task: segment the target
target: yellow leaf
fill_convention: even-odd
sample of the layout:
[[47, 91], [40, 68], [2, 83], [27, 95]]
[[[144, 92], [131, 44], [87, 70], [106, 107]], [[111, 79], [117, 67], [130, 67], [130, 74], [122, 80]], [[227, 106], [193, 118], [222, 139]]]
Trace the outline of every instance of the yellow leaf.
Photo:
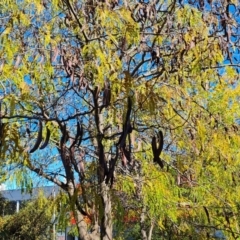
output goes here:
[[7, 27], [2, 34], [2, 35], [6, 35], [10, 33], [12, 29], [12, 27]]
[[22, 89], [22, 94], [30, 92], [29, 91], [29, 87], [25, 82], [21, 82], [20, 85], [21, 91]]

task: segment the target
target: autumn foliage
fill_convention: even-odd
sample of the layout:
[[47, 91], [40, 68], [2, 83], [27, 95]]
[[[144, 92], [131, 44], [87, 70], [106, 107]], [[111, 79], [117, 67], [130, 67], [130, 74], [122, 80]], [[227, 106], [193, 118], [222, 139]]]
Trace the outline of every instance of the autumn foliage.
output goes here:
[[[133, 222], [139, 231], [135, 239], [210, 239], [220, 232], [229, 239], [236, 239], [240, 237], [239, 218], [239, 159], [240, 131], [239, 84], [239, 1], [205, 0], [116, 1], [76, 0], [7, 1], [1, 8], [0, 61], [0, 136], [1, 180], [11, 179], [19, 186], [31, 189], [36, 179], [47, 180], [59, 186], [66, 194], [65, 211], [74, 212], [79, 239], [113, 239], [113, 233], [118, 237], [127, 235], [126, 226], [121, 222]], [[134, 212], [129, 215], [129, 208]], [[91, 212], [91, 223], [88, 218]]]

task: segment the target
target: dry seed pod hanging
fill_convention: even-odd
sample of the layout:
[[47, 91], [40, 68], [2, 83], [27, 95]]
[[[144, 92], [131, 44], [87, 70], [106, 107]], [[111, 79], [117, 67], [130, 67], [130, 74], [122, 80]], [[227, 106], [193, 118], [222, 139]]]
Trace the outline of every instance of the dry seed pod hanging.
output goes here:
[[40, 119], [39, 121], [39, 126], [37, 139], [33, 147], [30, 151], [30, 153], [31, 153], [35, 152], [38, 148], [42, 140], [42, 123]]

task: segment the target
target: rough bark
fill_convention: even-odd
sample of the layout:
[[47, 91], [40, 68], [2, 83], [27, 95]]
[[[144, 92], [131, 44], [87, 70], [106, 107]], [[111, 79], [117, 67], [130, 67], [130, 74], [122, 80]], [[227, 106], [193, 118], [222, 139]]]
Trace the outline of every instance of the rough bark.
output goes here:
[[142, 191], [142, 185], [143, 181], [142, 177], [143, 175], [141, 165], [139, 165], [139, 173], [136, 179], [135, 178], [136, 192], [138, 200], [142, 203], [140, 218], [140, 223], [141, 239], [144, 240], [148, 240], [147, 229], [145, 220], [146, 218], [146, 210], [147, 212], [146, 205], [144, 203]]
[[151, 222], [151, 226], [150, 227], [148, 236], [148, 240], [151, 240], [152, 239], [152, 235], [154, 226], [154, 222]]
[[[93, 240], [88, 232], [87, 225], [85, 221], [84, 222], [84, 217], [81, 213], [77, 207], [76, 205], [74, 209], [73, 209], [77, 227], [78, 229], [79, 236], [81, 240]], [[74, 187], [73, 183], [69, 182], [68, 185], [68, 193], [70, 200], [73, 200], [74, 202], [75, 194]]]
[[77, 210], [76, 209], [75, 217], [77, 222], [77, 226], [79, 234], [80, 239], [83, 240], [93, 240], [94, 238], [93, 239], [87, 231], [87, 225], [84, 220], [83, 215]]
[[101, 239], [104, 240], [112, 240], [112, 215], [111, 201], [110, 190], [108, 184], [107, 186], [104, 180], [101, 184], [101, 196], [103, 205], [103, 209], [102, 226]]
[[143, 205], [140, 218], [140, 222], [141, 232], [142, 240], [148, 240], [147, 233], [145, 226], [145, 217], [146, 207], [144, 206]]

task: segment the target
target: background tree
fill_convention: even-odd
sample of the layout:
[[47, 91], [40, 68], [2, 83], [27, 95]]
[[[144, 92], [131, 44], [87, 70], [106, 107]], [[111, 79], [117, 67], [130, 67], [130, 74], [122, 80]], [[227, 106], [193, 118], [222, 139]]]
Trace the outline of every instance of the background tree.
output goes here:
[[[121, 211], [134, 210], [139, 221], [142, 239], [150, 239], [154, 233], [158, 237], [176, 239], [192, 238], [203, 239], [212, 237], [216, 230], [223, 230], [226, 236], [236, 239], [239, 235], [238, 207], [239, 183], [239, 135], [238, 131], [239, 107], [239, 87], [238, 83], [239, 59], [239, 5], [237, 1], [205, 0], [193, 1], [95, 1], [45, 0], [4, 4], [2, 10], [1, 59], [1, 157], [6, 168], [23, 185], [32, 186], [30, 171], [56, 184], [67, 192], [77, 224], [80, 239], [112, 239], [113, 218]], [[87, 216], [91, 221], [90, 226], [83, 220]]]
[[0, 207], [1, 211], [0, 215], [3, 216], [15, 213], [16, 209], [16, 204], [13, 202], [11, 202], [7, 200], [0, 194]]
[[[7, 210], [5, 206], [5, 216], [1, 215], [0, 220], [1, 224], [0, 225], [0, 233], [1, 239], [12, 239], [10, 240], [19, 239], [53, 239], [53, 224], [57, 224], [53, 220], [54, 213], [55, 201], [52, 199], [47, 199], [41, 192], [36, 200], [25, 202], [18, 213], [10, 211], [7, 212], [8, 208]], [[1, 204], [8, 204], [8, 200], [1, 200]]]

